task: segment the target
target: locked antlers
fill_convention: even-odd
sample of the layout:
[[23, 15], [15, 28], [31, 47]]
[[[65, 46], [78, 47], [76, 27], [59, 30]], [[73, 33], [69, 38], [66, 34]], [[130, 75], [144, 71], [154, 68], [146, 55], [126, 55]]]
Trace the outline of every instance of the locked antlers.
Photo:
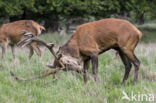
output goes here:
[[61, 67], [61, 68], [65, 68], [64, 64], [59, 60], [60, 58], [60, 56], [57, 57], [57, 56], [53, 49], [54, 45], [53, 43], [48, 43], [43, 40], [42, 40], [35, 36], [30, 32], [28, 32], [24, 30], [24, 34], [26, 37], [18, 43], [17, 42], [17, 46], [24, 47], [27, 45], [28, 45], [33, 42], [37, 42], [47, 47], [52, 54], [59, 63], [60, 63]]
[[56, 80], [55, 75], [57, 72], [58, 74], [60, 69], [64, 69], [65, 68], [64, 64], [60, 61], [61, 56], [59, 54], [58, 58], [53, 49], [54, 45], [53, 43], [47, 43], [43, 40], [42, 40], [35, 36], [30, 32], [28, 32], [25, 30], [21, 32], [23, 33], [22, 34], [26, 35], [25, 36], [25, 38], [21, 40], [21, 41], [17, 43], [17, 46], [24, 47], [27, 45], [29, 45], [33, 42], [37, 42], [45, 46], [49, 49], [52, 54], [53, 56], [54, 54], [55, 60], [56, 60], [60, 63], [61, 67], [59, 69], [58, 67], [55, 69], [53, 69], [48, 72], [47, 72], [40, 76], [36, 76], [31, 78], [25, 79], [27, 78], [22, 78], [18, 77], [12, 72], [10, 71], [11, 76], [16, 80], [22, 81], [26, 81], [40, 78], [44, 78], [50, 75], [53, 75], [54, 79], [53, 77], [53, 80]]

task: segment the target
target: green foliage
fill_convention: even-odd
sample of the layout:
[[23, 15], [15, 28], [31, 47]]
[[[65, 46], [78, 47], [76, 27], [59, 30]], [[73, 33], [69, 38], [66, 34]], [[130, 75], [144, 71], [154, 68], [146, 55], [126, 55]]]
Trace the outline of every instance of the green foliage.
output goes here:
[[48, 19], [52, 17], [53, 16], [59, 17], [60, 16], [65, 18], [80, 17], [84, 17], [93, 16], [96, 18], [106, 17], [110, 17], [113, 14], [117, 14], [122, 15], [126, 12], [134, 12], [137, 19], [138, 17], [144, 13], [147, 12], [149, 13], [151, 18], [153, 18], [156, 16], [155, 9], [155, 4], [154, 0], [109, 0], [0, 0], [0, 12], [1, 10], [0, 16], [3, 17], [10, 17], [17, 16], [22, 18], [22, 16], [26, 10], [28, 13], [27, 18], [40, 19]]
[[132, 0], [132, 6], [133, 4], [132, 9], [133, 10], [135, 14], [135, 18], [138, 19], [140, 16], [150, 10], [148, 9], [150, 8], [148, 0], [142, 0], [140, 3], [140, 0]]
[[150, 9], [149, 15], [150, 13], [150, 19], [155, 19], [156, 17], [156, 1], [153, 0], [153, 2], [151, 2], [149, 6], [150, 6], [149, 10]]

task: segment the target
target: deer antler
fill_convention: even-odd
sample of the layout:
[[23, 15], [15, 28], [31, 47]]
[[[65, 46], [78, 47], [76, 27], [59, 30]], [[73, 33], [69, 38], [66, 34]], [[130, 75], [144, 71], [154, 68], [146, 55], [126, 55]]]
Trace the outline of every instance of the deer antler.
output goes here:
[[48, 43], [41, 39], [40, 39], [32, 34], [31, 32], [26, 32], [28, 31], [24, 30], [25, 34], [24, 34], [26, 37], [24, 39], [17, 43], [17, 46], [20, 46], [25, 47], [25, 46], [30, 44], [32, 42], [36, 42], [40, 43], [48, 48], [49, 50], [58, 62], [61, 64], [62, 68], [65, 68], [64, 64], [59, 60], [60, 58], [61, 57], [57, 57], [56, 54], [53, 49], [54, 45], [53, 43]]
[[[44, 78], [52, 74], [54, 74], [54, 75], [58, 72], [59, 72], [60, 69], [58, 68], [56, 69], [54, 69], [48, 72], [47, 72], [44, 74], [40, 76], [36, 76], [31, 78], [29, 78], [25, 79], [27, 78], [17, 77], [17, 75], [10, 71], [10, 75], [16, 80], [23, 81], [25, 82], [26, 81], [40, 78]], [[55, 79], [55, 78], [54, 77], [54, 79]]]
[[23, 33], [26, 37], [17, 43], [17, 46], [21, 46], [28, 40], [33, 37], [35, 36], [31, 34], [33, 33], [29, 32], [26, 32], [28, 31], [24, 30], [21, 32], [22, 35]]
[[[30, 78], [26, 79], [24, 78], [20, 78], [16, 76], [13, 72], [10, 72], [11, 76], [16, 80], [23, 81], [34, 80], [32, 79], [42, 78], [46, 77], [52, 74], [53, 74], [54, 77], [55, 77], [55, 75], [57, 72], [58, 74], [60, 69], [64, 69], [65, 67], [63, 63], [59, 60], [61, 57], [60, 55], [57, 57], [53, 49], [54, 45], [53, 43], [47, 43], [43, 40], [40, 39], [35, 36], [30, 32], [24, 31], [24, 35], [27, 36], [19, 42], [18, 41], [17, 46], [22, 46], [23, 47], [30, 44], [32, 42], [36, 42], [40, 43], [48, 48], [52, 54], [53, 56], [54, 54], [55, 59], [59, 62], [62, 67], [61, 68], [57, 68], [45, 73], [46, 74], [40, 75], [42, 76], [37, 76]], [[53, 79], [57, 79], [55, 78], [53, 78]]]

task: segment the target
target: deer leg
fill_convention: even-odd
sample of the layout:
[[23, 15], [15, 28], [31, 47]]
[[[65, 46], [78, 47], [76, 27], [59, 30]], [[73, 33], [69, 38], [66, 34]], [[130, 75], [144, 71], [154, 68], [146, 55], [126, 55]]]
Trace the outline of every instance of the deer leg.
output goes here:
[[35, 49], [37, 50], [35, 50], [37, 54], [37, 55], [41, 57], [41, 51], [39, 47], [38, 48], [38, 44]]
[[93, 73], [95, 82], [97, 81], [97, 77], [98, 69], [98, 56], [91, 56], [92, 68]]
[[29, 49], [30, 50], [29, 55], [29, 59], [31, 59], [31, 58], [34, 53], [32, 46], [30, 46]]
[[87, 82], [88, 74], [88, 70], [90, 62], [90, 60], [85, 60], [83, 66], [83, 75], [85, 85]]
[[14, 45], [10, 45], [11, 47], [11, 49], [13, 57], [14, 64], [15, 64], [19, 61], [18, 60], [16, 57], [15, 50], [15, 46]]
[[124, 49], [124, 52], [128, 57], [131, 61], [135, 67], [135, 71], [134, 78], [133, 85], [136, 85], [138, 77], [138, 73], [140, 65], [140, 61], [138, 59], [135, 55], [134, 52], [126, 49], [125, 51]]
[[41, 51], [38, 46], [37, 43], [31, 43], [32, 48], [34, 49], [37, 54], [37, 55], [41, 57]]
[[135, 71], [134, 78], [133, 85], [136, 85], [138, 77], [138, 73], [140, 65], [140, 62], [136, 56], [134, 54], [135, 59], [134, 59], [133, 63], [135, 67]]
[[15, 50], [15, 49], [14, 45], [10, 45], [11, 47], [11, 49], [14, 61], [16, 59]]
[[4, 59], [4, 57], [7, 47], [7, 42], [2, 42], [2, 57], [0, 58]]
[[56, 78], [56, 74], [52, 74], [53, 79], [52, 80], [53, 82], [59, 79], [60, 77], [60, 71], [57, 71], [58, 77], [59, 78]]
[[131, 71], [132, 64], [131, 63], [127, 56], [121, 51], [119, 51], [119, 54], [122, 61], [125, 67], [125, 73], [123, 78], [122, 85], [125, 85], [127, 79], [128, 79], [130, 71]]

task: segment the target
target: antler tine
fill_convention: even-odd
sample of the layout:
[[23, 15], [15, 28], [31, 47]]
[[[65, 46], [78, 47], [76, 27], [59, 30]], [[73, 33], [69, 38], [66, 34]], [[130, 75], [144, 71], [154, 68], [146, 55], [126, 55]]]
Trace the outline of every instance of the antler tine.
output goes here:
[[50, 43], [46, 43], [46, 42], [36, 37], [35, 37], [30, 40], [35, 41], [41, 43], [49, 49], [49, 50], [55, 58], [60, 64], [62, 67], [63, 68], [65, 68], [64, 64], [59, 60], [61, 57], [57, 57], [57, 56], [53, 49], [54, 45], [55, 44]]
[[35, 41], [36, 42], [40, 43], [48, 48], [52, 54], [53, 56], [54, 54], [55, 59], [59, 60], [59, 59], [53, 49], [54, 45], [53, 43], [47, 43], [43, 40], [40, 39], [36, 37], [31, 38], [29, 41], [27, 41], [26, 45], [30, 44], [30, 43]]
[[40, 78], [44, 78], [52, 74], [53, 75], [54, 75], [58, 72], [59, 72], [60, 69], [58, 68], [51, 70], [50, 71], [43, 74], [39, 76], [35, 76], [30, 78], [24, 78], [16, 76], [16, 74], [14, 74], [14, 73], [10, 71], [10, 75], [16, 80], [23, 81], [27, 81]]
[[25, 30], [23, 30], [22, 33], [23, 34], [27, 37], [21, 40], [21, 41], [16, 44], [19, 46], [25, 45], [23, 47], [29, 44], [34, 41], [42, 44], [48, 48], [51, 48], [55, 45], [51, 43], [49, 43], [49, 44], [42, 40], [33, 35], [34, 34]]
[[32, 33], [25, 30], [24, 29], [21, 33], [22, 35], [23, 33], [26, 37], [17, 43], [17, 46], [21, 46], [25, 44], [28, 39], [29, 41], [29, 39], [34, 37], [34, 35]]
[[61, 57], [57, 57], [56, 53], [54, 52], [53, 48], [48, 48], [52, 54], [53, 56], [54, 54], [55, 59], [59, 62], [62, 67], [61, 69], [64, 69], [65, 67], [63, 63], [59, 60]]
[[24, 31], [26, 36], [26, 38], [20, 41], [18, 44], [19, 45], [23, 47], [27, 45], [28, 45], [33, 42], [37, 42], [40, 43], [48, 48], [57, 61], [61, 64], [61, 65], [63, 69], [65, 67], [63, 63], [59, 60], [60, 58], [61, 57], [57, 57], [57, 56], [53, 49], [54, 45], [53, 43], [48, 43], [43, 40], [39, 39], [38, 37], [34, 36], [33, 35], [31, 32]]
[[20, 46], [24, 45], [25, 41], [29, 39], [28, 37], [26, 38], [25, 38], [18, 42], [17, 45], [17, 46], [21, 47]]

